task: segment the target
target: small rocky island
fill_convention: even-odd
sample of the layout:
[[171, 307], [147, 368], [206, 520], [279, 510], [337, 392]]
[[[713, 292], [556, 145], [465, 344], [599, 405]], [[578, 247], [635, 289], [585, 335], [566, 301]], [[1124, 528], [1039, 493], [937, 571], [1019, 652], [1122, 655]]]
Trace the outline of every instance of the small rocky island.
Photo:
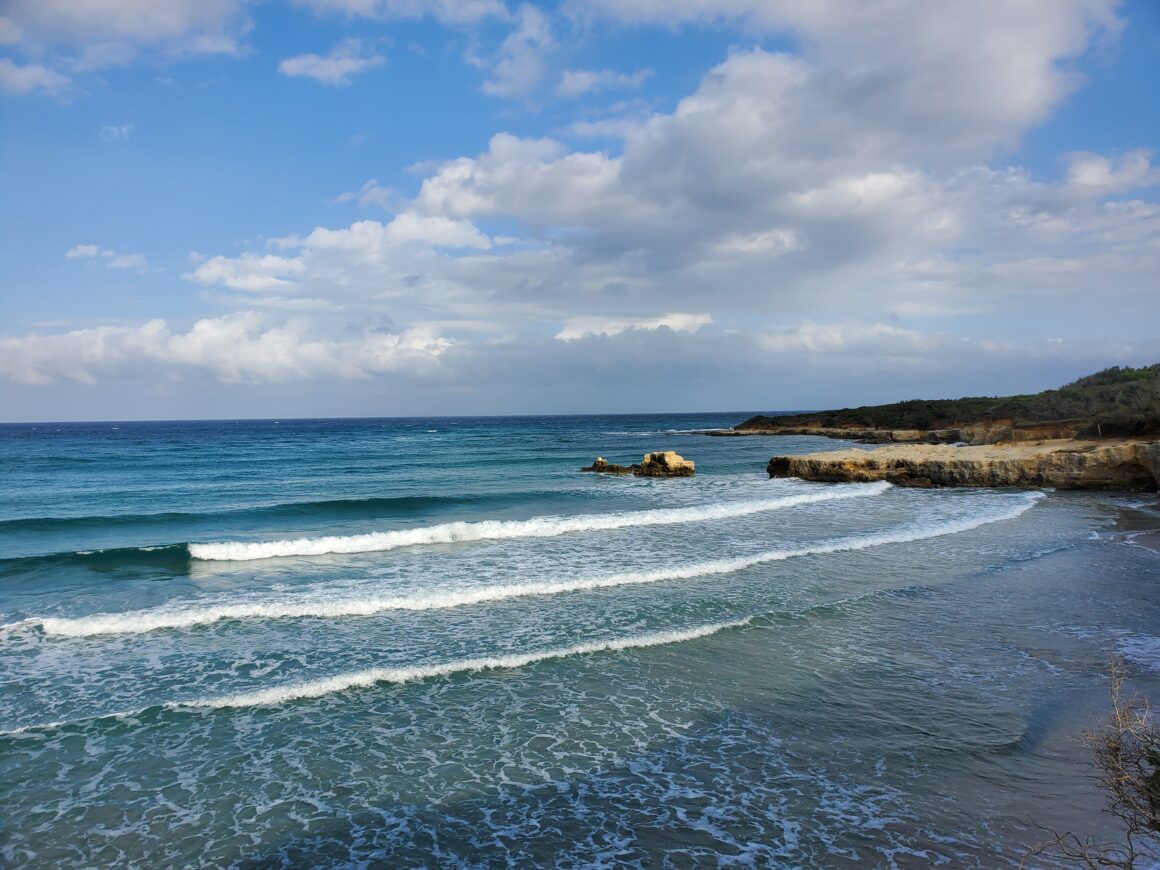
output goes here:
[[716, 434], [815, 435], [891, 446], [868, 450], [858, 448], [801, 455], [773, 455], [766, 469], [771, 477], [794, 477], [817, 481], [885, 481], [904, 486], [1052, 487], [1066, 489], [1156, 490], [1160, 484], [1160, 368], [1160, 364], [1139, 368], [1112, 368], [1081, 379], [1062, 388], [1032, 395], [909, 402], [797, 415], [758, 416]]
[[651, 452], [644, 456], [641, 463], [626, 466], [607, 462], [603, 457], [597, 457], [592, 466], [582, 468], [581, 471], [598, 473], [652, 477], [692, 477], [695, 471], [695, 463], [682, 457], [674, 451]]

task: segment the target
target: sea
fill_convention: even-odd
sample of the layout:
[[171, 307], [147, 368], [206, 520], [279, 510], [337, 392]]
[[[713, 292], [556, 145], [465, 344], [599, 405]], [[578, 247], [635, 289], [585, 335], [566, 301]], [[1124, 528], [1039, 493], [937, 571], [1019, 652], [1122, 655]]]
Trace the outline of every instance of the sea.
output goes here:
[[[1160, 555], [1136, 541], [1156, 496], [982, 489], [922, 489], [767, 478], [768, 456], [844, 446], [814, 437], [706, 437], [703, 430], [734, 425], [748, 414], [22, 424], [0, 426], [0, 865], [7, 867], [1014, 867], [1052, 830], [1115, 839], [1081, 734], [1107, 719], [1109, 657], [1123, 659], [1132, 689], [1160, 700]], [[623, 464], [669, 448], [696, 462], [695, 478], [651, 479], [581, 473], [599, 455]], [[1040, 856], [1026, 866], [1059, 866]]]

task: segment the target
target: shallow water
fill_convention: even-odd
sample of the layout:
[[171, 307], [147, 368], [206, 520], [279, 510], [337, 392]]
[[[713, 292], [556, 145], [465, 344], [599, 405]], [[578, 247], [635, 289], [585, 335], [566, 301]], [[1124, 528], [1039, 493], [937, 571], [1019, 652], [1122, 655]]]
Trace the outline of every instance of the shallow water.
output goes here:
[[[834, 447], [816, 438], [708, 438], [690, 431], [737, 422], [744, 414], [717, 415], [0, 426], [0, 780], [13, 785], [0, 793], [0, 858], [9, 866], [175, 865], [544, 865], [981, 866], [1014, 865], [1046, 826], [1111, 834], [1076, 735], [1104, 715], [1107, 655], [1125, 655], [1136, 686], [1160, 696], [1160, 557], [1123, 530], [1125, 497], [988, 490], [918, 490], [766, 479], [768, 454]], [[698, 462], [695, 479], [665, 481], [580, 474], [597, 454], [628, 463], [650, 449], [675, 449]]]

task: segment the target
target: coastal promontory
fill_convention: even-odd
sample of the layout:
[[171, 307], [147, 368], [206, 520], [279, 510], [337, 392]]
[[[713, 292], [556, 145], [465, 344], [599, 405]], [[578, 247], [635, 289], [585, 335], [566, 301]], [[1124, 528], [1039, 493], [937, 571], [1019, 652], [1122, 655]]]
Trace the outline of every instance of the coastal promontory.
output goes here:
[[1160, 364], [1143, 368], [1107, 369], [1061, 388], [1033, 395], [908, 402], [808, 414], [754, 417], [734, 428], [738, 434], [817, 435], [890, 445], [870, 450], [857, 448], [804, 455], [774, 455], [766, 468], [771, 477], [793, 477], [816, 481], [886, 481], [905, 486], [1053, 487], [1063, 489], [1157, 489], [1160, 484]]
[[772, 456], [767, 469], [770, 477], [794, 477], [814, 481], [888, 481], [896, 485], [918, 487], [968, 486], [979, 487], [1049, 487], [1064, 489], [1156, 490], [1160, 475], [1160, 441], [1108, 440], [1103, 442], [1065, 439], [968, 446], [918, 444], [888, 446], [872, 450], [854, 448], [796, 456]]

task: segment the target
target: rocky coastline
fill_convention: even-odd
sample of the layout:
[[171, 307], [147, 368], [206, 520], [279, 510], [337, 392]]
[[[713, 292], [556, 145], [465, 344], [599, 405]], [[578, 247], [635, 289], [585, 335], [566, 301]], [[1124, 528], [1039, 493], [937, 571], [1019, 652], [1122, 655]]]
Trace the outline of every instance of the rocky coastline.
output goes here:
[[851, 426], [830, 427], [826, 426], [791, 426], [753, 425], [748, 421], [731, 429], [707, 430], [704, 434], [715, 437], [773, 436], [814, 436], [872, 444], [965, 444], [978, 445], [1011, 442], [1025, 442], [1077, 438], [1082, 428], [1082, 423], [1072, 421], [1037, 425], [1016, 425], [1013, 421], [1002, 420], [984, 424], [968, 425], [931, 429], [895, 428], [871, 428]]
[[839, 482], [887, 481], [895, 485], [914, 487], [1050, 487], [1059, 489], [1156, 490], [1160, 484], [1160, 440], [1107, 439], [1103, 440], [1052, 439], [1033, 442], [1015, 441], [996, 444], [955, 446], [947, 444], [900, 444], [868, 450], [855, 448], [802, 455], [773, 455], [766, 469], [771, 477], [794, 477], [812, 481]]

